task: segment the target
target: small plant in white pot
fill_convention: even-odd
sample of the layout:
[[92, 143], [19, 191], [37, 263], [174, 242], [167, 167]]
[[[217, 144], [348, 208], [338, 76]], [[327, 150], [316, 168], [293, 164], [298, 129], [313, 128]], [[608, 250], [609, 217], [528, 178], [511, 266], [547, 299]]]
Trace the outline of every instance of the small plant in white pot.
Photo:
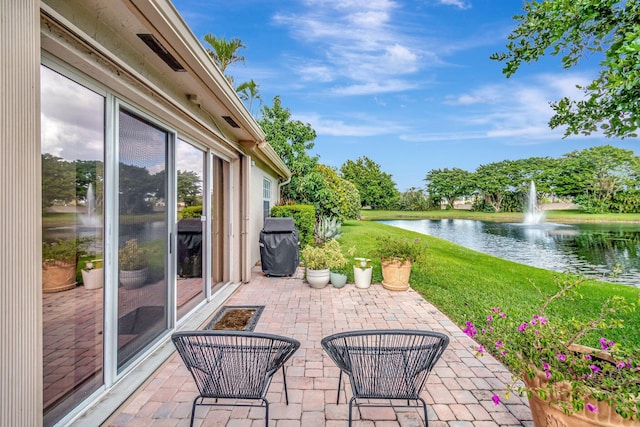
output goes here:
[[357, 257], [354, 260], [354, 264], [353, 268], [354, 274], [354, 282], [356, 287], [361, 289], [365, 289], [370, 287], [372, 278], [372, 272], [371, 259], [367, 258]]
[[306, 279], [310, 286], [316, 288], [323, 288], [330, 282], [330, 274], [331, 268], [338, 268], [340, 264], [344, 262], [344, 257], [341, 251], [340, 245], [337, 240], [333, 239], [321, 245], [307, 245], [301, 252], [301, 256], [304, 261], [306, 269]]
[[82, 274], [83, 284], [85, 288], [90, 290], [99, 289], [103, 287], [104, 282], [104, 278], [103, 259], [95, 259], [85, 263], [85, 268], [81, 270]]

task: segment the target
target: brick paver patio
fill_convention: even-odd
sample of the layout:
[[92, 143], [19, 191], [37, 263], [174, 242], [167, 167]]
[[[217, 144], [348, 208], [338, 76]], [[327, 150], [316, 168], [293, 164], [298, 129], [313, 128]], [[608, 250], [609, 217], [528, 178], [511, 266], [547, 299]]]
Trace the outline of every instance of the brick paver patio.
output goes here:
[[[380, 284], [374, 284], [368, 289], [357, 289], [352, 283], [339, 290], [329, 286], [323, 289], [311, 289], [302, 279], [302, 269], [293, 277], [266, 277], [257, 269], [251, 282], [240, 287], [225, 305], [265, 305], [264, 310], [254, 330], [293, 337], [301, 341], [301, 347], [287, 364], [287, 382], [289, 393], [289, 405], [285, 404], [281, 372], [276, 374], [267, 395], [270, 405], [270, 425], [275, 427], [314, 426], [347, 426], [349, 387], [343, 379], [340, 404], [336, 404], [339, 371], [321, 348], [320, 341], [324, 336], [345, 330], [402, 328], [435, 330], [448, 334], [452, 341], [429, 378], [423, 396], [428, 403], [429, 427], [443, 427], [533, 426], [527, 400], [513, 395], [501, 405], [496, 406], [491, 398], [494, 393], [502, 394], [512, 375], [499, 363], [488, 355], [477, 360], [470, 349], [474, 343], [451, 321], [431, 304], [414, 291], [400, 292], [387, 291]], [[178, 355], [174, 354], [136, 394], [106, 424], [110, 426], [188, 426], [192, 402], [197, 393], [194, 383]], [[264, 408], [221, 408], [199, 407], [196, 413], [196, 426], [254, 427], [264, 425]], [[424, 424], [422, 409], [408, 408], [362, 408], [354, 411], [354, 426], [369, 427], [419, 426]]]

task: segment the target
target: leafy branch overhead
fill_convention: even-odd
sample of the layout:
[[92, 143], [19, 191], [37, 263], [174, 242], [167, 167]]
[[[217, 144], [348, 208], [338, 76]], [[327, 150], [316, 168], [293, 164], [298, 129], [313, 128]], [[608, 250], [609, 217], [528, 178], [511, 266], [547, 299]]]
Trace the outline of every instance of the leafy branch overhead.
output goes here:
[[491, 54], [491, 59], [506, 62], [502, 72], [508, 77], [516, 73], [522, 64], [536, 61], [548, 53], [553, 56], [560, 55], [563, 67], [568, 69], [576, 65], [589, 54], [602, 56], [599, 75], [586, 87], [577, 86], [584, 92], [584, 98], [576, 100], [566, 97], [550, 104], [555, 112], [549, 123], [551, 128], [566, 126], [565, 137], [574, 134], [590, 134], [599, 130], [609, 137], [635, 137], [640, 123], [640, 53], [640, 3], [636, 0], [544, 0], [526, 2], [523, 7], [525, 13], [514, 17], [518, 24], [508, 37], [507, 52]]

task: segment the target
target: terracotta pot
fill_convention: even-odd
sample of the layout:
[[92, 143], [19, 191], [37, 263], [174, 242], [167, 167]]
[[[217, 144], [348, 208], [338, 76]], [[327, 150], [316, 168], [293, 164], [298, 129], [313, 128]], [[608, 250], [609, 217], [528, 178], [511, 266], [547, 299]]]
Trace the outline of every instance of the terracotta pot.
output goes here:
[[[535, 394], [529, 397], [529, 402], [535, 427], [607, 427], [638, 426], [638, 422], [629, 419], [625, 419], [616, 413], [614, 408], [606, 402], [598, 402], [595, 400], [589, 400], [584, 403], [590, 403], [598, 408], [598, 412], [592, 412], [586, 409], [569, 414], [565, 414], [561, 408], [542, 399]], [[547, 380], [543, 372], [539, 372], [537, 377], [532, 379], [528, 378], [523, 379], [525, 383], [528, 387], [546, 387]], [[554, 395], [554, 399], [562, 399], [563, 395], [567, 396], [571, 385], [567, 383], [559, 383], [557, 389], [557, 394]]]
[[412, 265], [411, 261], [406, 261], [402, 262], [397, 260], [385, 261], [381, 261], [383, 279], [382, 284], [385, 289], [396, 291], [406, 291], [409, 287], [409, 281]]
[[43, 262], [42, 271], [42, 282], [43, 292], [48, 293], [64, 291], [75, 288], [76, 284], [76, 259], [64, 260]]

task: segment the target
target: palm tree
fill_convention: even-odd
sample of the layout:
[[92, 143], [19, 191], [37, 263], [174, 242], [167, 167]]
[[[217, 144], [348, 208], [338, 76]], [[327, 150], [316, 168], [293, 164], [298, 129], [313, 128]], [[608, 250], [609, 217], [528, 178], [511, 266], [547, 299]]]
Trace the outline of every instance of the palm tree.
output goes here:
[[261, 97], [259, 93], [258, 84], [252, 79], [249, 81], [241, 84], [236, 88], [236, 92], [238, 93], [240, 98], [244, 101], [249, 103], [249, 110], [252, 115], [254, 115], [252, 105], [254, 100], [259, 100], [261, 103]]
[[[246, 48], [246, 47], [239, 38], [233, 38], [228, 41], [221, 37], [219, 38], [214, 35], [209, 33], [204, 36], [204, 40], [212, 47], [205, 49], [219, 68], [223, 75], [228, 65], [241, 61], [244, 62], [244, 56], [239, 56], [235, 53], [241, 48]], [[233, 77], [225, 75], [230, 82], [233, 83]]]

